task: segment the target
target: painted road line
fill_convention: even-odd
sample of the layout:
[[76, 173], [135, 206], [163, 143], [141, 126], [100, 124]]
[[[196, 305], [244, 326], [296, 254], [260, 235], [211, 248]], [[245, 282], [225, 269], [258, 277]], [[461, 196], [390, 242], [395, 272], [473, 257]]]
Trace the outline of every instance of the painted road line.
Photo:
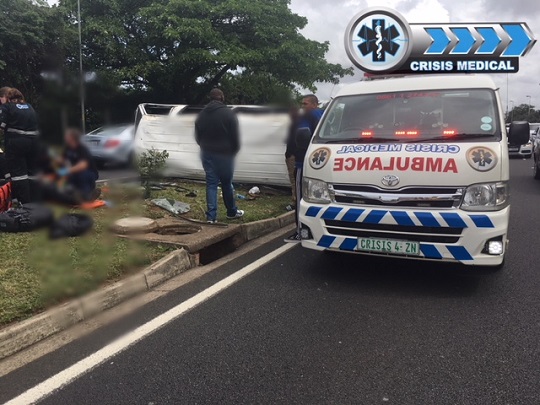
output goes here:
[[250, 264], [240, 270], [157, 317], [123, 336], [89, 356], [53, 376], [6, 403], [5, 405], [33, 404], [62, 388], [96, 367], [135, 344], [209, 299], [226, 289], [273, 260], [296, 246], [295, 244], [285, 245]]

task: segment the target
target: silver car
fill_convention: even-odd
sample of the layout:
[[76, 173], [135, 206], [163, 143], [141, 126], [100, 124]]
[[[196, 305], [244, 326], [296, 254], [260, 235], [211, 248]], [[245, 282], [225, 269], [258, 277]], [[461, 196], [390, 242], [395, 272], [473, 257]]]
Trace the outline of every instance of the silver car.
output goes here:
[[129, 165], [132, 163], [134, 150], [134, 126], [130, 124], [126, 125], [106, 126], [99, 128], [89, 133], [83, 137], [83, 143], [87, 146], [97, 165], [100, 168], [109, 163], [116, 165]]

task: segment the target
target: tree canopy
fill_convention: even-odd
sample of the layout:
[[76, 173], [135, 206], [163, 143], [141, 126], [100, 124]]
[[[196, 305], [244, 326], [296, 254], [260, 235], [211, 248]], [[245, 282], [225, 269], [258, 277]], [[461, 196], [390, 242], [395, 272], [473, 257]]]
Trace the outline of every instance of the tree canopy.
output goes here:
[[[308, 19], [291, 12], [289, 0], [83, 0], [81, 6], [83, 67], [94, 79], [87, 83], [87, 113], [90, 127], [103, 124], [110, 116], [116, 121], [130, 121], [136, 105], [141, 102], [203, 103], [211, 87], [220, 86], [226, 90], [228, 102], [256, 104], [274, 102], [297, 96], [299, 88], [315, 91], [315, 82], [337, 83], [341, 77], [352, 73], [352, 69], [328, 62], [324, 59], [330, 45], [305, 38], [301, 33]], [[79, 64], [77, 0], [61, 0], [53, 7], [44, 0], [0, 0], [0, 85], [20, 88], [27, 97], [50, 122], [41, 124], [45, 131], [59, 133], [58, 125], [52, 122], [77, 123], [79, 104], [78, 90]]]
[[[290, 0], [86, 0], [82, 3], [84, 50], [86, 69], [112, 73], [125, 88], [152, 92], [171, 102], [201, 102], [212, 87], [232, 82], [236, 85], [247, 78], [246, 82], [258, 81], [258, 87], [247, 86], [255, 93], [247, 95], [249, 99], [254, 100], [266, 90], [271, 93], [284, 88], [291, 90], [299, 87], [313, 89], [315, 82], [336, 82], [350, 71], [339, 65], [329, 63], [324, 59], [329, 44], [308, 40], [299, 32], [307, 23], [306, 18], [294, 14], [289, 7]], [[60, 4], [71, 21], [75, 21], [76, 0], [63, 0]]]
[[16, 86], [25, 94], [32, 98], [36, 98], [42, 88], [42, 73], [47, 70], [61, 66], [65, 63], [66, 37], [63, 32], [64, 26], [60, 13], [54, 8], [49, 7], [45, 0], [1, 0], [0, 5], [0, 86]]

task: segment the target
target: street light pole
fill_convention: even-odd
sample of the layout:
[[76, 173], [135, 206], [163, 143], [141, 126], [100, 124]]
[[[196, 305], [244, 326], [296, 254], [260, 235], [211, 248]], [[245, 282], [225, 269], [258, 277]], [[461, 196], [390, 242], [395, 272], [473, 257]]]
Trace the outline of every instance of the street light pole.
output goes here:
[[531, 97], [532, 96], [528, 95], [526, 97], [528, 100], [528, 108], [527, 119], [530, 123], [530, 118], [531, 102]]
[[80, 0], [77, 1], [78, 9], [78, 24], [79, 46], [79, 52], [80, 86], [80, 93], [81, 115], [82, 133], [86, 135], [86, 125], [85, 102], [85, 90], [84, 79], [83, 62], [82, 39], [82, 32], [81, 9], [81, 5]]
[[514, 113], [515, 105], [514, 100], [510, 100], [512, 110], [511, 108], [510, 121], [511, 122], [513, 122]]

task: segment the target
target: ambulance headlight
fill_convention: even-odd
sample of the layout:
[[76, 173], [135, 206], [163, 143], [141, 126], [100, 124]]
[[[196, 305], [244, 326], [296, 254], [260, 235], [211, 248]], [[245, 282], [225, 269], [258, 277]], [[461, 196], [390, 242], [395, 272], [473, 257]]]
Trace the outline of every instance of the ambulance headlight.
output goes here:
[[329, 187], [327, 183], [323, 181], [318, 180], [304, 177], [303, 180], [303, 200], [309, 203], [322, 204], [327, 204], [331, 202]]
[[497, 211], [506, 208], [509, 204], [509, 188], [507, 183], [502, 182], [500, 183], [495, 183], [479, 184], [468, 187], [461, 206], [462, 210], [473, 211]]

